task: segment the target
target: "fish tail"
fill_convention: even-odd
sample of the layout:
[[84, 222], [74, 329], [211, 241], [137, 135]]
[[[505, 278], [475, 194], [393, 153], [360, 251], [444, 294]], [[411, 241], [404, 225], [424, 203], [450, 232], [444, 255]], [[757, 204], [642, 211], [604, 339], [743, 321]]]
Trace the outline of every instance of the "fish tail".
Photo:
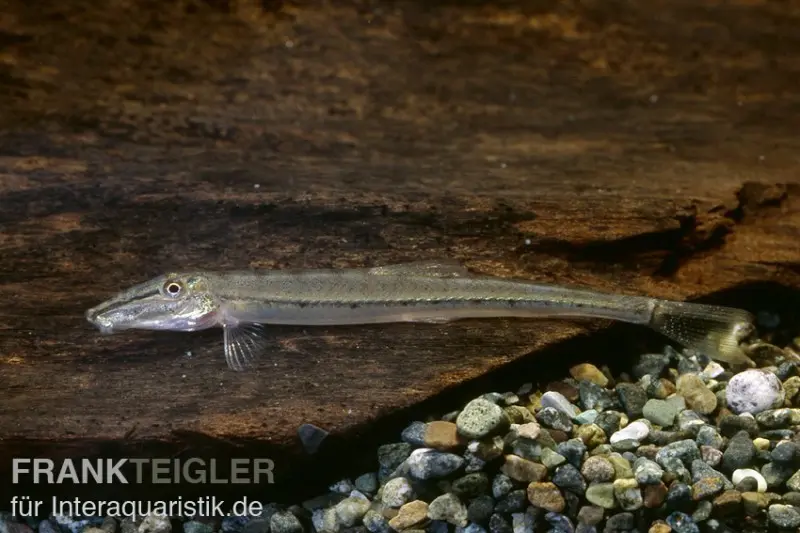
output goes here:
[[740, 342], [754, 331], [752, 314], [744, 310], [734, 308], [692, 303], [664, 301], [660, 300], [654, 306], [649, 326], [653, 329], [688, 348], [698, 351], [712, 358], [732, 364], [744, 364], [752, 367], [756, 364], [748, 357], [740, 347]]

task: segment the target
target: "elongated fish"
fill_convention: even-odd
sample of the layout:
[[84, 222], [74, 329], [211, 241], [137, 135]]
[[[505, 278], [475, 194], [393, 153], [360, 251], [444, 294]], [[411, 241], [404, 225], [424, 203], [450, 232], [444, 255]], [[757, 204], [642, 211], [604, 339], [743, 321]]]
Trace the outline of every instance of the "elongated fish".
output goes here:
[[441, 323], [464, 318], [517, 317], [552, 317], [608, 319], [648, 326], [684, 346], [729, 363], [754, 365], [738, 345], [753, 329], [753, 315], [741, 309], [606, 293], [473, 274], [459, 263], [451, 261], [423, 261], [371, 268], [218, 272], [202, 271], [167, 274], [135, 286], [86, 312], [86, 318], [104, 334], [130, 329], [193, 331], [222, 326], [226, 362], [231, 369], [240, 371], [250, 366], [265, 342], [263, 324], [302, 325], [344, 325], [401, 322]]

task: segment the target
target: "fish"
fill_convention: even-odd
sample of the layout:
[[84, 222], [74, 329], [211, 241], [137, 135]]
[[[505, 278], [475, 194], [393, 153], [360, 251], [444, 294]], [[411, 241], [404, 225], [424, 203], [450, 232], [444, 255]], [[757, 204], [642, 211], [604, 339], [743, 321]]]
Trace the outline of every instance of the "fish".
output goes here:
[[297, 269], [171, 272], [133, 286], [85, 312], [85, 318], [103, 334], [133, 329], [189, 332], [221, 327], [223, 331], [223, 350], [227, 366], [236, 372], [253, 367], [255, 358], [264, 350], [267, 325], [327, 326], [411, 322], [437, 324], [468, 318], [528, 317], [586, 319], [604, 319], [646, 326], [685, 347], [705, 354], [710, 358], [736, 365], [756, 366], [739, 345], [754, 331], [754, 317], [750, 312], [736, 308], [590, 290], [473, 273], [460, 262], [452, 260], [410, 261], [386, 266], [335, 269]]

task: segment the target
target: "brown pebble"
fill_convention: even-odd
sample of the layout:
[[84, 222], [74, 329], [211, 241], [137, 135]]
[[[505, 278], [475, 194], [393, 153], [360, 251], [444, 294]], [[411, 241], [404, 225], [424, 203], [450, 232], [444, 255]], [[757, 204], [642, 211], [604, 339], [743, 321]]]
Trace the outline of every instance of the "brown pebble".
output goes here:
[[669, 533], [673, 530], [668, 524], [662, 521], [657, 521], [652, 524], [649, 529], [647, 533]]
[[501, 469], [502, 472], [514, 480], [524, 482], [531, 482], [543, 480], [547, 474], [547, 467], [539, 463], [534, 462], [515, 455], [510, 454], [505, 456], [505, 463]]
[[533, 482], [528, 485], [527, 492], [528, 500], [534, 507], [543, 509], [552, 512], [559, 513], [563, 511], [566, 505], [565, 499], [556, 485], [551, 482]]
[[645, 507], [651, 509], [660, 507], [664, 502], [666, 498], [668, 490], [667, 486], [662, 481], [657, 484], [649, 485], [645, 486], [643, 497]]
[[694, 374], [682, 374], [677, 381], [677, 393], [685, 398], [687, 406], [691, 409], [702, 414], [710, 414], [717, 408], [718, 400], [716, 396], [706, 385], [698, 375]]
[[589, 363], [583, 363], [572, 367], [569, 371], [573, 378], [579, 381], [585, 380], [603, 387], [607, 386], [609, 382], [608, 378], [596, 366]]
[[563, 381], [556, 381], [548, 384], [547, 389], [549, 391], [558, 392], [567, 398], [570, 402], [574, 402], [578, 401], [579, 397], [579, 392], [577, 388], [570, 384]]
[[534, 421], [520, 425], [517, 429], [518, 435], [521, 437], [530, 439], [534, 440], [537, 439], [541, 432], [541, 428], [538, 423]]
[[426, 502], [420, 500], [416, 500], [402, 505], [397, 515], [389, 521], [389, 526], [398, 531], [408, 529], [421, 524], [427, 520], [428, 506]]
[[548, 431], [553, 440], [557, 443], [564, 442], [570, 438], [569, 434], [563, 431], [554, 429], [548, 429]]
[[742, 504], [742, 494], [736, 490], [726, 490], [713, 500], [713, 507], [715, 516], [722, 517], [728, 517], [736, 514], [741, 510]]
[[463, 439], [458, 435], [456, 424], [451, 422], [441, 421], [434, 421], [427, 424], [423, 438], [424, 442], [427, 447], [434, 448], [438, 450], [452, 450], [464, 444]]

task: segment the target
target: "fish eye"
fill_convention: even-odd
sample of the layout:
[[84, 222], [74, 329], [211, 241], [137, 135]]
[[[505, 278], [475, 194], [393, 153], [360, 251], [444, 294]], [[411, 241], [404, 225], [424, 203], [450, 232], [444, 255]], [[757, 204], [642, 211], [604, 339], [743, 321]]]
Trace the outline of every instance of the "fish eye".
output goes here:
[[175, 281], [170, 281], [164, 284], [163, 290], [166, 294], [170, 296], [174, 297], [178, 296], [181, 292], [182, 288], [181, 284]]

